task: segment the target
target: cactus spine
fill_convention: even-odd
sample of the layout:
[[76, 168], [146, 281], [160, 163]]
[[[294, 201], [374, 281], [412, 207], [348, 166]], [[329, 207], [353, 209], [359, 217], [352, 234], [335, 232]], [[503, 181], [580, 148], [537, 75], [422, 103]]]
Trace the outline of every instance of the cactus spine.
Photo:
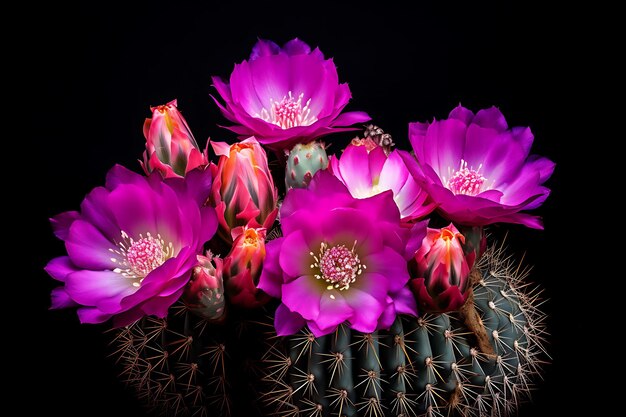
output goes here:
[[506, 257], [501, 248], [490, 248], [477, 266], [482, 277], [474, 288], [474, 304], [480, 315], [494, 354], [478, 350], [474, 336], [464, 326], [458, 314], [425, 315], [419, 318], [399, 317], [390, 330], [367, 334], [351, 330], [344, 324], [332, 334], [317, 338], [305, 329], [297, 335], [274, 342], [265, 357], [265, 361], [274, 365], [265, 378], [274, 384], [264, 396], [265, 401], [278, 416], [368, 416], [392, 416], [396, 417], [421, 416], [505, 416], [513, 414], [522, 400], [528, 396], [533, 378], [538, 372], [544, 359], [545, 315], [536, 308], [541, 294], [530, 290], [522, 281], [525, 275]]
[[477, 339], [465, 326], [459, 313], [429, 314], [416, 318], [400, 316], [389, 330], [364, 334], [342, 325], [332, 334], [316, 338], [305, 328], [297, 335], [285, 338], [276, 337], [269, 316], [258, 310], [242, 315], [232, 310], [224, 323], [216, 324], [197, 316], [181, 303], [173, 307], [167, 319], [146, 318], [117, 331], [114, 341], [116, 359], [123, 369], [122, 376], [148, 406], [161, 415], [226, 416], [249, 416], [272, 415], [288, 417], [380, 417], [455, 416], [496, 417], [514, 415], [519, 404], [529, 396], [533, 381], [547, 358], [544, 347], [546, 334], [545, 315], [538, 309], [541, 293], [531, 289], [524, 281], [528, 271], [521, 269], [505, 255], [502, 247], [490, 247], [476, 266], [481, 277], [474, 287], [473, 301], [486, 331], [492, 353], [479, 349]]
[[167, 416], [251, 416], [260, 415], [250, 398], [255, 398], [254, 381], [260, 379], [255, 373], [255, 360], [259, 359], [262, 352], [253, 348], [264, 345], [259, 338], [263, 326], [244, 317], [234, 317], [233, 312], [229, 313], [230, 318], [220, 325], [203, 319], [190, 312], [187, 307], [180, 303], [173, 307], [166, 319], [147, 317], [130, 326], [118, 330], [112, 343], [115, 349], [112, 355], [123, 370], [121, 376], [131, 389], [135, 390], [139, 399], [155, 414]]

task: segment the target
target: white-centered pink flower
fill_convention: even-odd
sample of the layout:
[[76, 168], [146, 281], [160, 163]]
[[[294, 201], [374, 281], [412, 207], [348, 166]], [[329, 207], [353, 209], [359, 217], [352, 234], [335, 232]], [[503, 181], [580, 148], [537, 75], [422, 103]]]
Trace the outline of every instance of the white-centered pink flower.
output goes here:
[[436, 206], [428, 196], [414, 180], [399, 153], [404, 151], [394, 150], [387, 156], [382, 148], [369, 139], [355, 139], [344, 151], [341, 157], [331, 156], [329, 165], [331, 172], [345, 184], [353, 197], [358, 198], [368, 198], [388, 190], [392, 190], [394, 200], [400, 211], [402, 220], [407, 221], [422, 218], [432, 212]]

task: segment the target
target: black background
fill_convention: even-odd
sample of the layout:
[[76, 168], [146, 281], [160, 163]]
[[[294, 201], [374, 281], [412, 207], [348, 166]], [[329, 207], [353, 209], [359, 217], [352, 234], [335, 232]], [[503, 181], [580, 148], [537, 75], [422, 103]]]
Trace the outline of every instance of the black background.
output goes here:
[[29, 230], [36, 234], [37, 249], [28, 253], [28, 312], [37, 319], [17, 324], [22, 348], [18, 348], [17, 394], [35, 389], [36, 395], [14, 395], [17, 408], [45, 407], [49, 415], [142, 415], [141, 407], [117, 380], [103, 333], [107, 326], [79, 325], [74, 311], [48, 311], [50, 290], [56, 285], [41, 269], [50, 258], [64, 254], [63, 245], [53, 237], [47, 219], [59, 212], [76, 209], [89, 189], [103, 183], [105, 173], [115, 162], [139, 171], [138, 160], [143, 150], [142, 122], [150, 116], [149, 107], [176, 99], [201, 146], [206, 138], [233, 141], [233, 134], [216, 126], [225, 122], [210, 98], [210, 75], [229, 76], [234, 63], [246, 59], [258, 36], [282, 43], [297, 36], [335, 59], [341, 81], [349, 83], [353, 96], [349, 109], [366, 111], [406, 149], [407, 122], [443, 118], [459, 102], [474, 110], [495, 105], [503, 111], [510, 125], [530, 125], [536, 137], [533, 151], [557, 161], [557, 170], [548, 184], [554, 192], [539, 212], [545, 219], [546, 231], [528, 230], [517, 225], [495, 229], [497, 236], [509, 229], [508, 241], [515, 254], [535, 266], [531, 278], [545, 286], [551, 320], [553, 364], [548, 369], [532, 404], [522, 409], [522, 415], [545, 416], [588, 408], [575, 367], [579, 351], [570, 343], [583, 328], [571, 316], [578, 307], [575, 286], [564, 284], [575, 275], [558, 248], [570, 239], [563, 214], [567, 211], [573, 163], [566, 144], [574, 101], [562, 76], [570, 70], [577, 33], [569, 28], [566, 9], [554, 12], [522, 3], [463, 5], [420, 3], [409, 8], [386, 3], [373, 7], [359, 3], [336, 5], [300, 1], [288, 3], [260, 2], [254, 5], [187, 6], [179, 4], [113, 5], [70, 8], [59, 4], [33, 10], [32, 25], [37, 41], [30, 53], [36, 75], [30, 79], [34, 103], [27, 125], [36, 145], [31, 155], [45, 177], [26, 203], [38, 210], [36, 216], [29, 215]]

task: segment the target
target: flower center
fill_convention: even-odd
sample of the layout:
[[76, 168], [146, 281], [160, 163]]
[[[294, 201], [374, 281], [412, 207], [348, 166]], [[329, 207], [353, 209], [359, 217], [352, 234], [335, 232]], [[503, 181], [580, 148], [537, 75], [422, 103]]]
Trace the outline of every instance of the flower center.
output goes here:
[[120, 274], [125, 277], [137, 280], [132, 285], [138, 287], [146, 276], [155, 269], [162, 265], [168, 259], [174, 256], [173, 243], [166, 244], [159, 234], [156, 238], [148, 232], [145, 237], [141, 233], [138, 240], [129, 237], [127, 233], [123, 231], [121, 233], [122, 239], [117, 244], [117, 249], [108, 249], [117, 256], [109, 259], [120, 266], [112, 271]]
[[454, 239], [457, 235], [460, 236], [464, 236], [459, 233], [455, 234], [453, 231], [448, 228], [442, 228], [439, 237], [445, 241], [450, 241]]
[[243, 246], [251, 246], [258, 247], [259, 245], [259, 241], [261, 240], [261, 236], [259, 236], [259, 234], [255, 229], [251, 228], [248, 228], [244, 233]]
[[345, 290], [349, 288], [351, 284], [355, 282], [357, 277], [366, 269], [366, 265], [362, 264], [358, 256], [355, 252], [356, 240], [351, 250], [342, 245], [338, 245], [330, 247], [325, 242], [321, 242], [319, 254], [309, 253], [313, 257], [315, 262], [311, 265], [311, 269], [319, 269], [320, 274], [315, 275], [316, 279], [323, 280], [330, 285], [326, 286], [328, 290], [334, 289]]
[[162, 245], [153, 238], [149, 237], [135, 241], [127, 251], [127, 261], [132, 270], [138, 274], [144, 276], [148, 274], [163, 263], [164, 259]]
[[482, 164], [479, 165], [478, 169], [468, 168], [468, 164], [465, 160], [461, 159], [460, 168], [456, 171], [452, 171], [450, 178], [446, 183], [446, 187], [455, 194], [474, 196], [486, 190], [482, 187], [487, 180], [480, 172]]
[[261, 111], [260, 118], [267, 122], [274, 124], [284, 129], [300, 126], [308, 126], [317, 121], [316, 117], [310, 114], [311, 112], [310, 106], [311, 98], [308, 99], [304, 107], [302, 107], [302, 102], [304, 94], [302, 93], [295, 99], [289, 90], [288, 96], [284, 96], [281, 101], [275, 101], [270, 98], [271, 106], [270, 111], [264, 108]]

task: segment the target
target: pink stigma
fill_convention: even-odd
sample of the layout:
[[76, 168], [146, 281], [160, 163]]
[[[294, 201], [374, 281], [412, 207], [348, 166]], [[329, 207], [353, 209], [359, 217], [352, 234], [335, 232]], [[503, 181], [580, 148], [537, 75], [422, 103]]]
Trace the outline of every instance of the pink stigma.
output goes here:
[[115, 256], [109, 259], [119, 266], [112, 271], [120, 274], [124, 277], [136, 280], [131, 284], [136, 287], [140, 286], [143, 279], [151, 272], [163, 264], [165, 261], [174, 256], [173, 243], [166, 244], [159, 234], [156, 238], [147, 232], [146, 236], [140, 233], [138, 241], [131, 238], [125, 231], [121, 232], [122, 240], [117, 244], [117, 248], [108, 250]]
[[354, 245], [351, 251], [343, 245], [337, 245], [329, 248], [327, 244], [322, 242], [320, 246], [320, 251], [318, 255], [311, 253], [315, 261], [310, 267], [314, 269], [319, 269], [320, 274], [314, 275], [318, 279], [322, 279], [329, 284], [326, 289], [334, 289], [345, 290], [349, 288], [351, 284], [355, 282], [358, 275], [362, 273], [366, 266], [362, 264], [358, 256], [354, 250]]
[[460, 167], [458, 171], [454, 171], [452, 175], [445, 186], [455, 194], [459, 194], [473, 196], [477, 195], [483, 191], [483, 185], [487, 179], [479, 172], [482, 167], [482, 163], [477, 170], [468, 167], [467, 162], [461, 159]]
[[284, 96], [281, 101], [275, 101], [271, 99], [271, 107], [269, 113], [264, 107], [261, 111], [260, 117], [267, 122], [274, 124], [284, 129], [300, 126], [308, 126], [317, 121], [316, 117], [311, 115], [310, 103], [312, 99], [308, 99], [304, 107], [302, 107], [303, 93], [300, 94], [296, 100], [290, 90], [288, 96]]
[[141, 238], [140, 240], [133, 242], [127, 252], [127, 260], [130, 268], [139, 276], [145, 276], [158, 267], [164, 262], [164, 256], [162, 244], [151, 236], [147, 238]]

